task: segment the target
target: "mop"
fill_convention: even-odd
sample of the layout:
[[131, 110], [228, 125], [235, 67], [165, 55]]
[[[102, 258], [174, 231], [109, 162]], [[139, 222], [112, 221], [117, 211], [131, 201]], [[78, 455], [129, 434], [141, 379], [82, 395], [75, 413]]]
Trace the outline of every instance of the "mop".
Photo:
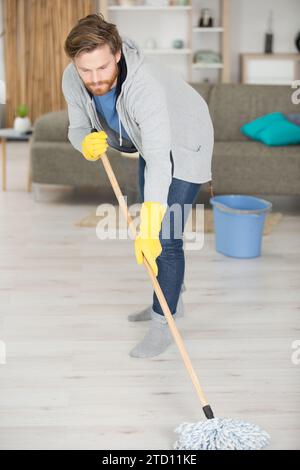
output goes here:
[[[260, 450], [268, 445], [270, 438], [267, 432], [263, 430], [258, 426], [239, 419], [223, 418], [214, 417], [214, 413], [206, 398], [176, 325], [161, 288], [155, 275], [146, 258], [143, 256], [143, 263], [152, 282], [153, 287], [167, 321], [175, 342], [178, 347], [185, 366], [189, 374], [201, 404], [205, 416], [208, 421], [200, 421], [196, 423], [185, 422], [179, 425], [174, 431], [178, 436], [176, 441], [173, 446], [173, 449], [184, 450]], [[130, 230], [134, 238], [136, 237], [136, 228], [128, 210], [127, 205], [107, 156], [105, 152], [100, 158], [108, 177], [121, 209], [126, 219]], [[91, 132], [98, 132], [95, 128]]]

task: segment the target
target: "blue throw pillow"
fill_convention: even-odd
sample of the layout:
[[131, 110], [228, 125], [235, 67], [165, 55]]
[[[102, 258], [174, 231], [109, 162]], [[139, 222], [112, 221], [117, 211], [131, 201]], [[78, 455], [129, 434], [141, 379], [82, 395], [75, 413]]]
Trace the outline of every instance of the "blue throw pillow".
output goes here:
[[280, 146], [300, 143], [300, 127], [288, 120], [283, 113], [275, 112], [263, 116], [243, 125], [240, 129], [242, 133], [253, 140], [257, 140], [269, 146]]

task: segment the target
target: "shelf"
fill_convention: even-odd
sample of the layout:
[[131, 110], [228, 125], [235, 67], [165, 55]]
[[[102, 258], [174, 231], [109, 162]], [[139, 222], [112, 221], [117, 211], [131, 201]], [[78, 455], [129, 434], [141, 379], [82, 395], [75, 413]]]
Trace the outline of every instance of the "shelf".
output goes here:
[[[116, 23], [115, 19], [118, 15], [118, 29], [130, 19], [133, 22], [128, 24], [126, 35], [137, 41], [144, 55], [163, 62], [181, 62], [185, 62], [187, 81], [193, 82], [193, 74], [199, 76], [209, 70], [214, 70], [218, 81], [223, 83], [230, 82], [229, 35], [230, 28], [229, 19], [230, 0], [214, 0], [217, 5], [218, 13], [212, 27], [198, 27], [200, 14], [198, 12], [199, 0], [189, 0], [189, 4], [168, 4], [165, 0], [160, 6], [158, 1], [151, 4], [142, 4], [141, 0], [134, 1], [130, 0], [122, 2], [118, 0], [95, 0], [98, 10], [102, 12], [106, 20]], [[166, 14], [171, 13], [173, 18], [180, 18], [182, 25], [179, 32], [177, 25], [173, 26], [174, 34], [170, 31], [171, 38], [179, 33], [183, 41], [183, 48], [173, 48], [171, 39], [167, 42], [163, 43], [164, 31], [156, 27], [156, 16], [161, 15], [161, 23], [172, 20]], [[218, 40], [219, 63], [192, 62], [201, 42], [201, 47], [204, 51], [209, 38]], [[149, 35], [155, 37], [159, 46], [155, 48], [147, 48], [146, 37]], [[134, 28], [137, 20], [139, 28]], [[145, 31], [141, 28], [145, 23]], [[176, 3], [171, 0], [169, 3]]]
[[192, 6], [160, 6], [162, 7], [156, 6], [145, 5], [137, 6], [119, 6], [115, 5], [117, 6], [110, 6], [109, 5], [108, 10], [125, 11], [125, 10], [129, 11], [138, 10], [142, 11], [145, 10], [165, 10], [169, 11], [176, 10], [178, 11], [191, 10]]
[[224, 28], [222, 27], [193, 27], [193, 32], [223, 32], [224, 30]]
[[193, 63], [192, 66], [194, 69], [201, 68], [217, 68], [215, 69], [223, 68], [223, 63]]
[[162, 48], [152, 49], [142, 48], [143, 53], [148, 54], [191, 54], [192, 52], [192, 50], [191, 49], [181, 48], [175, 49], [177, 48]]

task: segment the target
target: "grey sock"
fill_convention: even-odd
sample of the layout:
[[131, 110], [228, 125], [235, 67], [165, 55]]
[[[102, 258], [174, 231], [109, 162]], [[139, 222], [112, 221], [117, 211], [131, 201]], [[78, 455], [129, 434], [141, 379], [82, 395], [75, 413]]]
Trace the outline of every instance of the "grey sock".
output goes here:
[[141, 342], [136, 345], [129, 353], [131, 357], [147, 358], [156, 356], [164, 352], [173, 341], [173, 337], [166, 319], [163, 315], [158, 314], [151, 309], [151, 320], [150, 324], [149, 329], [144, 337]]
[[[128, 321], [134, 322], [135, 321], [144, 321], [151, 320], [151, 317], [152, 305], [151, 305], [139, 312], [128, 315]], [[179, 317], [183, 317], [184, 315], [184, 306], [182, 298], [182, 294], [186, 289], [184, 285], [184, 283], [182, 286], [180, 295], [178, 300], [176, 312], [175, 314], [177, 318]]]

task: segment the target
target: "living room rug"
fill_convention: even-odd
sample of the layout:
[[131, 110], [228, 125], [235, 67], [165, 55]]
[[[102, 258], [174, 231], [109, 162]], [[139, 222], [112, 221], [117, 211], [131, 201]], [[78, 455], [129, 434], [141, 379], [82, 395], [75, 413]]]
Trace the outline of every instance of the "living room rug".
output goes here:
[[[279, 223], [283, 216], [281, 212], [271, 212], [267, 214], [265, 221], [263, 235], [267, 235], [271, 233], [274, 227]], [[75, 223], [76, 226], [83, 227], [93, 227], [95, 228], [98, 224], [104, 217], [96, 214], [96, 210], [85, 217]], [[214, 233], [213, 209], [204, 209], [204, 233]], [[196, 230], [196, 209], [193, 208], [188, 220], [187, 225], [194, 233]], [[119, 207], [115, 206], [117, 227], [118, 229], [118, 221], [122, 219], [122, 228], [126, 227], [122, 213], [120, 216], [123, 217], [119, 220]], [[134, 217], [138, 216], [138, 213], [137, 213]]]

